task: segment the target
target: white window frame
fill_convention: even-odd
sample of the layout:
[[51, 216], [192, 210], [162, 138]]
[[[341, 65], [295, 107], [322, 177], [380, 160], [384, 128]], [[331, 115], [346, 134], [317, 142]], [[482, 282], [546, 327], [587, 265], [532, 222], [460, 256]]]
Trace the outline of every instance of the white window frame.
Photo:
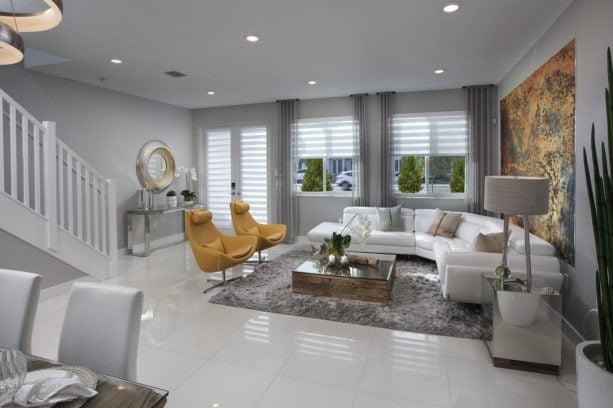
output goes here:
[[[292, 165], [292, 186], [293, 194], [298, 196], [325, 197], [351, 197], [353, 193], [352, 190], [347, 191], [334, 191], [336, 185], [335, 180], [331, 180], [333, 191], [311, 192], [305, 192], [301, 191], [296, 182], [295, 177], [298, 170], [298, 162], [302, 159], [321, 159], [323, 162], [324, 174], [324, 178], [323, 182], [325, 187], [326, 163], [328, 159], [342, 158], [335, 156], [328, 156], [325, 152], [322, 157], [294, 157]], [[351, 121], [353, 124], [353, 132], [357, 132], [357, 124], [352, 116], [340, 116], [338, 117], [308, 118], [298, 120], [298, 127], [296, 131], [297, 133], [301, 123], [319, 123], [345, 121]], [[351, 172], [355, 171], [354, 167], [356, 163], [356, 158], [354, 154], [350, 156], [342, 156], [343, 159], [348, 158], [352, 158], [352, 163]], [[295, 141], [293, 139], [292, 144], [292, 149], [294, 152], [294, 145]], [[354, 145], [352, 152], [356, 152], [357, 150]], [[352, 137], [355, 143], [356, 138]], [[330, 135], [326, 135], [327, 140]], [[352, 183], [352, 189], [355, 187]]]
[[[392, 180], [394, 180], [394, 196], [400, 198], [445, 198], [464, 199], [466, 195], [467, 179], [470, 173], [468, 168], [469, 164], [468, 155], [468, 140], [466, 135], [466, 151], [464, 155], [465, 184], [463, 193], [441, 192], [436, 192], [432, 191], [432, 186], [429, 182], [430, 178], [430, 157], [462, 157], [459, 155], [415, 154], [414, 157], [424, 157], [424, 167], [423, 171], [425, 186], [425, 192], [411, 193], [403, 193], [399, 191], [395, 179], [395, 171], [389, 170], [392, 171]], [[416, 117], [441, 116], [449, 115], [450, 116], [466, 115], [466, 111], [448, 111], [444, 112], [427, 112], [411, 113], [393, 114], [392, 122], [397, 119]], [[392, 166], [395, 166], [394, 161], [397, 155], [401, 158], [409, 155], [393, 152], [392, 162]], [[395, 137], [392, 129], [392, 144], [393, 146]], [[466, 123], [465, 133], [468, 131], [468, 124]], [[401, 163], [400, 161], [398, 171], [400, 171]]]

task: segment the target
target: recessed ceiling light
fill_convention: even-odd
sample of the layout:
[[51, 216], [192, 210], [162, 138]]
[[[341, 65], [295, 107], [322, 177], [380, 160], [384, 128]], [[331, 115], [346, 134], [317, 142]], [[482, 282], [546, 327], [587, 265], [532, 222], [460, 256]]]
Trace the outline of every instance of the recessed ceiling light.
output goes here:
[[110, 59], [110, 62], [114, 64], [121, 64], [124, 62], [120, 59], [112, 58], [114, 59]]
[[462, 2], [458, 1], [453, 1], [455, 2], [450, 2], [444, 5], [443, 10], [444, 12], [449, 13], [453, 13], [459, 10], [462, 5]]
[[249, 42], [258, 42], [260, 38], [258, 36], [251, 34], [253, 35], [250, 35], [246, 36], [246, 40]]
[[209, 90], [208, 90], [205, 92], [209, 95], [215, 95], [215, 91]]
[[309, 85], [316, 85], [317, 83], [318, 82], [314, 80], [310, 80], [306, 83]]
[[440, 69], [435, 69], [434, 72], [435, 74], [440, 75], [444, 73], [445, 73], [445, 69], [439, 68]]

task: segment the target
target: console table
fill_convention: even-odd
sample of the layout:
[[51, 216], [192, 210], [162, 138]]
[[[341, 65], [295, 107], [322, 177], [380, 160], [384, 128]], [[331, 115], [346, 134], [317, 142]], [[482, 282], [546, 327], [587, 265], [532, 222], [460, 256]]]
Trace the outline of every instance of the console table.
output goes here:
[[[176, 208], [158, 207], [150, 209], [132, 209], [127, 211], [127, 253], [136, 256], [148, 257], [151, 252], [151, 216], [155, 215], [160, 216], [167, 214], [181, 212], [185, 212], [186, 209], [203, 208], [203, 205], [199, 204], [195, 204], [190, 206], [177, 206]], [[143, 233], [144, 239], [144, 252], [141, 254], [134, 253], [133, 249], [134, 239], [133, 216], [144, 216], [144, 229]]]

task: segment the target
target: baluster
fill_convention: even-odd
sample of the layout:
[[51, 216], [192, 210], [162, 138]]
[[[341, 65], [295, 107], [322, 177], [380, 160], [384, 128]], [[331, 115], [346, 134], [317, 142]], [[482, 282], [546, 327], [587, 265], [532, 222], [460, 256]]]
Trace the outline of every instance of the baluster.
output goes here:
[[107, 239], [108, 229], [108, 218], [107, 209], [108, 191], [108, 187], [106, 183], [102, 180], [101, 187], [101, 233], [102, 237], [101, 244], [101, 251], [109, 256]]
[[67, 191], [68, 211], [67, 215], [68, 217], [68, 231], [72, 234], [74, 234], [74, 223], [73, 200], [73, 188], [72, 159], [73, 161], [72, 154], [67, 150], [67, 178], [66, 187]]
[[25, 114], [21, 112], [22, 122], [21, 120], [22, 134], [22, 177], [23, 195], [22, 193], [23, 203], [30, 209], [29, 194], [29, 122]]
[[56, 158], [58, 168], [59, 184], [59, 215], [60, 213], [59, 221], [61, 228], [66, 229], [65, 222], [65, 207], [64, 184], [64, 150], [60, 143], [57, 144], [58, 154]]
[[91, 244], [93, 241], [93, 235], [91, 227], [92, 223], [91, 222], [91, 218], [92, 214], [91, 209], [91, 192], [90, 175], [90, 171], [86, 167], [85, 172], [85, 195], [86, 207], [85, 211], [86, 227], [87, 232], [86, 241]]
[[98, 201], [99, 197], [98, 192], [98, 179], [95, 175], [93, 179], [94, 203], [93, 201], [94, 207], [93, 211], [94, 217], [94, 228], [93, 226], [94, 238], [93, 245], [97, 250], [99, 246], [99, 222]]
[[17, 200], [17, 147], [16, 149], [17, 118], [15, 106], [11, 105], [10, 106], [9, 124], [10, 132], [10, 152], [11, 190], [11, 196]]
[[75, 158], [76, 170], [76, 195], [77, 217], [77, 237], [82, 240], [84, 239], [83, 226], [82, 193], [82, 164], [79, 160]]
[[[33, 134], [34, 158], [34, 187], [35, 209], [36, 213], [42, 214], [41, 203], [41, 194], [40, 175], [41, 171], [40, 148], [40, 128], [33, 124], [33, 128], [34, 132]], [[48, 212], [48, 209], [45, 210]]]
[[5, 143], [4, 124], [4, 100], [0, 93], [0, 161], [3, 163], [0, 166], [0, 192], [5, 192], [4, 183], [4, 169], [5, 165], [4, 158], [4, 147]]

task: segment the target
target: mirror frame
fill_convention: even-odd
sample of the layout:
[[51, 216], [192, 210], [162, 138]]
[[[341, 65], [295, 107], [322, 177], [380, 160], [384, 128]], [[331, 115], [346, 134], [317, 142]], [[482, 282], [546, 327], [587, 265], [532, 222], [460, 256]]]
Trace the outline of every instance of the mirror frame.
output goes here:
[[[151, 140], [143, 145], [139, 151], [136, 162], [136, 171], [139, 182], [143, 188], [148, 188], [155, 192], [161, 192], [171, 184], [175, 177], [175, 160], [172, 152], [166, 144], [158, 140]], [[166, 162], [166, 169], [161, 180], [156, 180], [151, 177], [148, 171], [148, 164], [150, 157], [154, 154], [159, 154]]]

